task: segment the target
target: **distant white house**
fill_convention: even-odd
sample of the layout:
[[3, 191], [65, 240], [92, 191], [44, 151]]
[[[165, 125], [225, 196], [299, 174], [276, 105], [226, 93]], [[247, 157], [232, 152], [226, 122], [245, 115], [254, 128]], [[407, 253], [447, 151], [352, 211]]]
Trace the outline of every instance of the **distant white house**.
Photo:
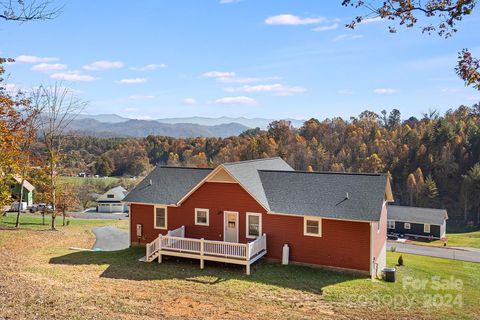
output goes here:
[[97, 198], [97, 211], [105, 213], [113, 213], [117, 212], [119, 213], [128, 211], [128, 206], [121, 202], [128, 193], [126, 189], [120, 186], [118, 186], [109, 190], [105, 193]]

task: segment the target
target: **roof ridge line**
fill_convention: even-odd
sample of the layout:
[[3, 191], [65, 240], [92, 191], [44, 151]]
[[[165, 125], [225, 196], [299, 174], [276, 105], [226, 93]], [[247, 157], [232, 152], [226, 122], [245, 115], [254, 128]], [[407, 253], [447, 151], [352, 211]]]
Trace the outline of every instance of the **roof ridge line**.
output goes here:
[[185, 167], [179, 166], [175, 166], [162, 165], [158, 166], [161, 168], [165, 168], [170, 169], [168, 168], [177, 169], [191, 169], [208, 170], [214, 170], [214, 168], [206, 167], [208, 168], [200, 167], [193, 167], [189, 166]]
[[242, 161], [228, 162], [221, 164], [223, 165], [240, 164], [245, 163], [256, 162], [272, 160], [276, 159], [280, 159], [284, 160], [281, 157], [277, 156], [278, 157], [273, 157], [257, 159], [245, 160]]
[[297, 173], [318, 174], [325, 174], [346, 175], [353, 175], [374, 176], [385, 176], [388, 174], [386, 173], [375, 173], [345, 172], [324, 171], [313, 171], [293, 170], [279, 170], [263, 169], [259, 169], [256, 171], [269, 172], [278, 172]]

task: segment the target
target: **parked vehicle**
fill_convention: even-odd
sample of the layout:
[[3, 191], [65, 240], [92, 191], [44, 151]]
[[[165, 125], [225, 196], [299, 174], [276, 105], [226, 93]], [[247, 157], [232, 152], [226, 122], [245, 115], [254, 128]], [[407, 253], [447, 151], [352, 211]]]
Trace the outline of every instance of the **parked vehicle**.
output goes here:
[[11, 204], [9, 211], [18, 211], [20, 205], [21, 212], [22, 211], [26, 211], [27, 209], [27, 202], [22, 202], [21, 205], [18, 203], [20, 202], [15, 202]]
[[30, 207], [29, 211], [32, 213], [46, 211], [48, 211], [52, 209], [52, 206], [48, 204], [42, 203], [38, 204], [36, 204]]

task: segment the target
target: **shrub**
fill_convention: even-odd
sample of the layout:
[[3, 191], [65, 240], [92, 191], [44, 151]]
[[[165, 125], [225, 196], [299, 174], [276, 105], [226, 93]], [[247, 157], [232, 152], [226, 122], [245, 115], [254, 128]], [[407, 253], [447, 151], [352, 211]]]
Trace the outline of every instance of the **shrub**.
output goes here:
[[390, 249], [391, 252], [396, 252], [396, 246], [392, 246]]
[[404, 264], [403, 257], [401, 254], [398, 259], [398, 266], [403, 266]]

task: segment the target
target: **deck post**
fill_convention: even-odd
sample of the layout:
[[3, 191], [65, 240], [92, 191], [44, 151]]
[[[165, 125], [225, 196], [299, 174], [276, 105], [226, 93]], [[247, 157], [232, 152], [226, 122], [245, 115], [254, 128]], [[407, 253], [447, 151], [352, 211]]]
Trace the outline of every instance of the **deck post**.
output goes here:
[[159, 253], [158, 258], [158, 263], [162, 263], [162, 256], [161, 252], [162, 246], [162, 236], [161, 233], [157, 239], [158, 243], [158, 249], [157, 249]]
[[184, 238], [185, 236], [185, 227], [183, 224], [181, 227], [181, 237]]
[[204, 238], [201, 238], [200, 243], [200, 269], [204, 269], [204, 258], [203, 260], [204, 252]]
[[250, 263], [251, 262], [247, 261], [246, 268], [246, 274], [249, 275], [250, 275]]

